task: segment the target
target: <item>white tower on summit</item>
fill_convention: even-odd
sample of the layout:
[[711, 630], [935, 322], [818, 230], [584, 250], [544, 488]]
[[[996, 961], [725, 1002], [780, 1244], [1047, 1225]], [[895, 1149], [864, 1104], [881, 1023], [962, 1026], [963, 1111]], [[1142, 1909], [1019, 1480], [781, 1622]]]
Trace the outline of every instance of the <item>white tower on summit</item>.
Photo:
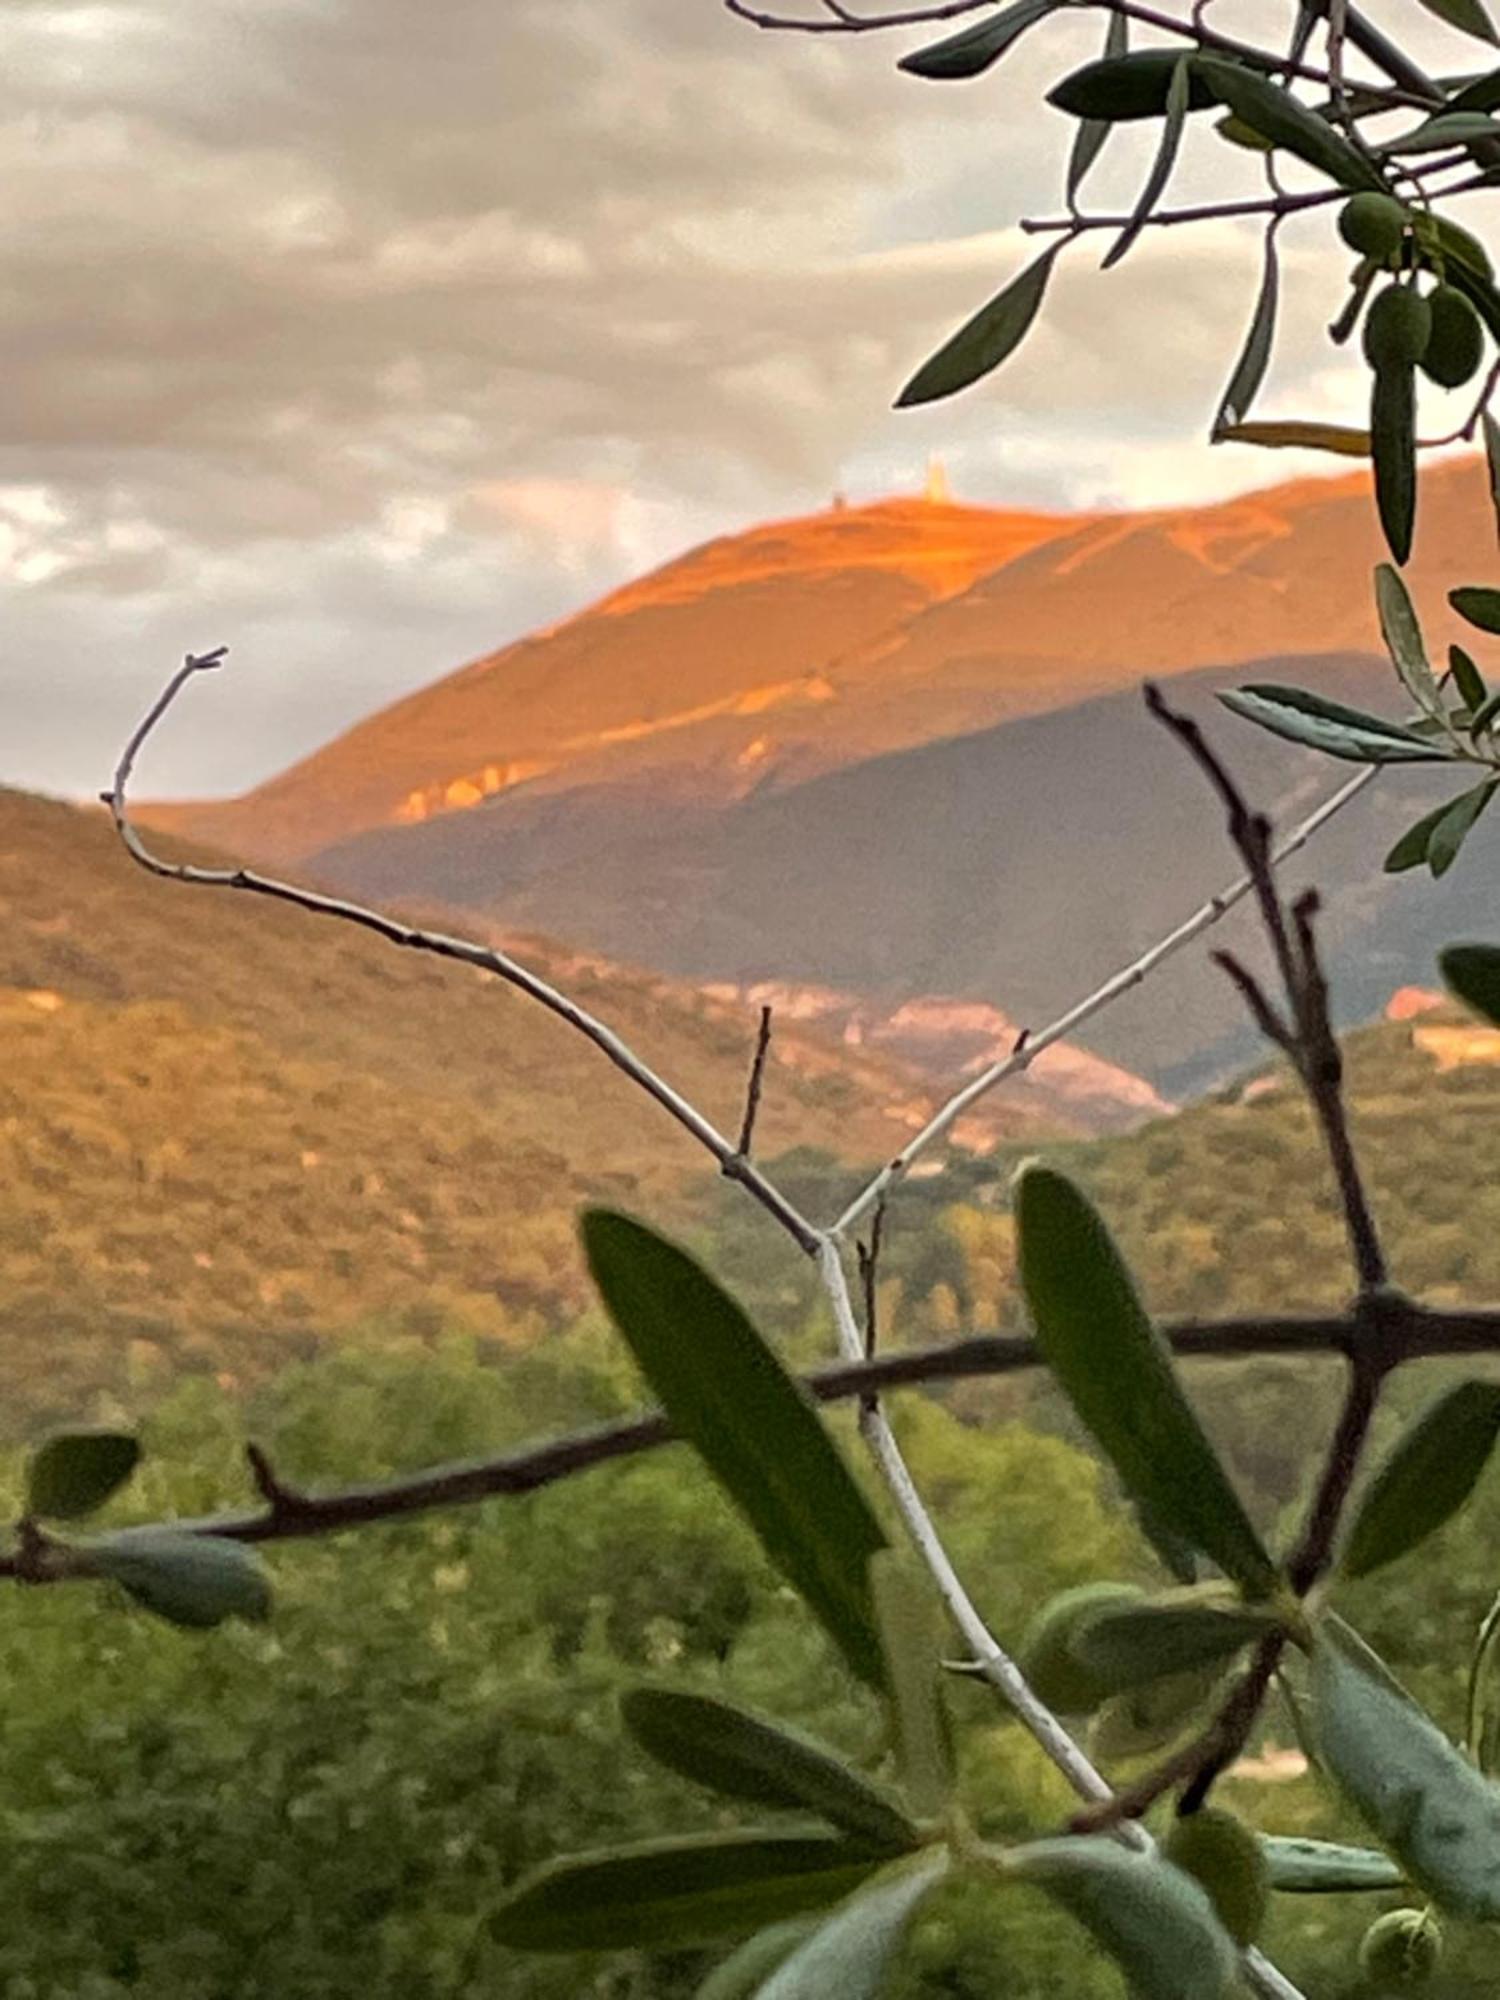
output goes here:
[[929, 459], [924, 497], [929, 504], [946, 505], [951, 503], [951, 494], [947, 474], [941, 458], [935, 452]]

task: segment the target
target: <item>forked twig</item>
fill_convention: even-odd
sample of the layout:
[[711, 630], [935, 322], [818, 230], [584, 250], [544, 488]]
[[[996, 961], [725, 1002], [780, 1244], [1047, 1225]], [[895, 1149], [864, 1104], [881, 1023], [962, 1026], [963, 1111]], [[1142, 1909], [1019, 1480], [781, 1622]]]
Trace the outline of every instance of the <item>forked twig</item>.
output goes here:
[[219, 667], [228, 649], [220, 648], [207, 655], [189, 655], [126, 744], [110, 789], [100, 795], [128, 852], [139, 865], [161, 878], [192, 885], [244, 891], [370, 930], [391, 943], [475, 967], [524, 992], [585, 1037], [696, 1139], [719, 1163], [722, 1173], [746, 1186], [809, 1255], [815, 1253], [820, 1233], [701, 1112], [664, 1080], [610, 1027], [506, 952], [451, 935], [402, 923], [379, 911], [241, 867], [219, 869], [166, 861], [148, 847], [128, 817], [127, 786], [141, 749], [186, 684], [198, 674]]

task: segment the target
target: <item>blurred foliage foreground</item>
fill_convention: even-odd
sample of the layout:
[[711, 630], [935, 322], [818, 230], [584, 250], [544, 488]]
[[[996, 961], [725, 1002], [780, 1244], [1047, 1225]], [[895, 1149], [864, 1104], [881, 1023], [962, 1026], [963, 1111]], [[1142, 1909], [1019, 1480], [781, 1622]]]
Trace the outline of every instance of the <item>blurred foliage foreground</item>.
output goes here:
[[[720, 1694], [806, 1728], [879, 1771], [882, 1717], [706, 1474], [680, 1445], [537, 1495], [276, 1551], [277, 1611], [272, 1623], [183, 1633], [133, 1608], [104, 1620], [90, 1590], [26, 1592], [3, 1625], [5, 1920], [0, 1926], [0, 1991], [10, 2000], [81, 2000], [138, 1991], [160, 1996], [513, 1996], [669, 2000], [692, 1993], [712, 1961], [699, 1952], [583, 1959], [522, 1957], [493, 1942], [487, 1923], [505, 1887], [555, 1854], [659, 1831], [734, 1825], [735, 1809], [654, 1767], [624, 1739], [618, 1700], [639, 1682]], [[284, 1372], [247, 1406], [206, 1378], [177, 1385], [144, 1424], [145, 1464], [107, 1524], [201, 1512], [247, 1497], [243, 1438], [268, 1440], [286, 1477], [329, 1484], [494, 1448], [635, 1406], [642, 1391], [592, 1317], [532, 1353], [493, 1359], [465, 1340], [346, 1349]], [[1162, 1581], [1104, 1471], [1057, 1429], [1056, 1404], [1031, 1382], [965, 1386], [959, 1411], [914, 1394], [895, 1403], [902, 1439], [987, 1615], [1004, 1635], [1053, 1592], [1103, 1576]], [[904, 1947], [892, 1990], [901, 1999], [1114, 1995], [1121, 1977], [1068, 1920], [1027, 1890], [974, 1914], [958, 1889], [931, 1901]], [[1492, 1480], [1444, 1534], [1441, 1561], [1401, 1561], [1354, 1591], [1351, 1614], [1440, 1718], [1453, 1724], [1464, 1699], [1455, 1630], [1472, 1629], [1493, 1595], [1500, 1494]], [[1326, 1422], [1335, 1382], [1318, 1364], [1270, 1365], [1196, 1370], [1218, 1440], [1264, 1518], [1293, 1501], [1282, 1454], [1261, 1448], [1295, 1402], [1303, 1423]], [[992, 1698], [957, 1682], [952, 1695], [964, 1784], [981, 1835], [1002, 1840], [1066, 1818], [1066, 1788]], [[1374, 1912], [1400, 1896], [1279, 1897], [1266, 1943], [1291, 1976], [1318, 1993], [1356, 1993], [1355, 1946]], [[1245, 1817], [1289, 1831], [1351, 1838], [1354, 1826], [1262, 1744], [1223, 1794]], [[1492, 1990], [1474, 1945], [1448, 1954], [1438, 1994]], [[20, 1510], [20, 1455], [8, 1461], [6, 1504]]]

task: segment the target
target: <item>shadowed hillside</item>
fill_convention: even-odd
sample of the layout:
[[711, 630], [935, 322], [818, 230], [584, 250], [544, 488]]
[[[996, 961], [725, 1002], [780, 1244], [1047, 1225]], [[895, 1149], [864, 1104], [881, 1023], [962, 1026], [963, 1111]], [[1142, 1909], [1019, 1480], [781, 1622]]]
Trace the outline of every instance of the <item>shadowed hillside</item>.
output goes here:
[[[505, 1340], [526, 1338], [585, 1298], [573, 1236], [577, 1208], [602, 1198], [681, 1217], [683, 1191], [705, 1168], [700, 1150], [575, 1033], [496, 980], [259, 899], [157, 882], [127, 861], [102, 814], [0, 791], [0, 1329], [18, 1376], [53, 1370], [64, 1407], [67, 1376], [110, 1380], [169, 1355], [196, 1367], [259, 1371], [332, 1328], [374, 1318], [425, 1328], [450, 1320]], [[787, 1015], [775, 1037], [757, 1138], [764, 1154], [810, 1145], [860, 1163], [888, 1153], [934, 1105], [933, 1081], [893, 1055], [849, 1045]], [[527, 938], [522, 955], [604, 1016], [726, 1130], [737, 1130], [756, 1019], [754, 1007]], [[1093, 1064], [1081, 1087], [1064, 1065], [1057, 1082], [1014, 1087], [968, 1126], [971, 1144], [1046, 1131], [1092, 1129], [1112, 1072]], [[1130, 1078], [1119, 1078], [1120, 1104], [1149, 1111], [1156, 1101]]]

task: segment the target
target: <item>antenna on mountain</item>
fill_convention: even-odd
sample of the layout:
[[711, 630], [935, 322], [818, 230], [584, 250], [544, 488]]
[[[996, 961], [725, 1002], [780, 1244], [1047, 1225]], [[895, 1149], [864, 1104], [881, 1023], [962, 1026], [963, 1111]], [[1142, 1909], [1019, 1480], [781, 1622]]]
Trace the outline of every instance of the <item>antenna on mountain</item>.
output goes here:
[[946, 505], [951, 503], [951, 494], [946, 470], [940, 457], [935, 452], [929, 459], [924, 497], [928, 504]]

